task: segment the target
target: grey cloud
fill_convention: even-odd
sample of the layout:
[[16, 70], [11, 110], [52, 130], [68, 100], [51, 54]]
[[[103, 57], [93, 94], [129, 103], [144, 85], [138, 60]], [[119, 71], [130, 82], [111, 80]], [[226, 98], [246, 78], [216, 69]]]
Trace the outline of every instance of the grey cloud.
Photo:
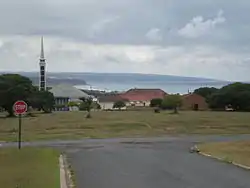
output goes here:
[[[18, 2], [15, 0], [0, 0], [0, 34], [5, 35], [17, 34], [28, 35], [46, 35], [72, 38], [78, 41], [105, 44], [152, 44], [145, 36], [150, 29], [157, 28], [162, 31], [162, 40], [157, 41], [159, 45], [178, 45], [184, 43], [194, 43], [204, 44], [206, 43], [215, 45], [228, 46], [237, 44], [248, 45], [245, 38], [249, 38], [249, 18], [247, 14], [250, 4], [249, 0], [240, 0], [228, 3], [228, 0], [207, 0], [203, 1], [197, 0], [191, 0], [187, 1], [179, 0], [135, 0], [118, 1], [116, 0], [105, 0], [101, 1], [97, 0], [48, 0], [44, 1], [32, 0], [23, 0]], [[214, 36], [204, 38], [193, 41], [187, 40], [179, 37], [177, 33], [179, 29], [184, 27], [189, 21], [198, 16], [202, 16], [205, 20], [212, 19], [219, 9], [224, 10], [227, 21], [219, 30], [215, 31]], [[119, 19], [102, 30], [95, 26], [112, 17], [119, 17]], [[90, 33], [94, 26], [94, 37]]]
[[153, 28], [151, 29], [147, 32], [145, 36], [150, 40], [148, 41], [157, 42], [158, 42], [162, 40], [162, 34], [160, 29], [156, 28]]
[[[166, 3], [163, 2], [155, 3], [155, 1], [149, 0], [139, 0], [135, 1], [131, 0], [123, 1], [106, 0], [101, 2], [96, 0], [91, 1], [87, 0], [81, 1], [44, 1], [46, 2], [27, 0], [23, 0], [22, 3], [17, 3], [13, 0], [8, 1], [4, 0], [0, 0], [0, 20], [1, 28], [0, 33], [2, 34], [45, 35], [43, 34], [69, 37], [84, 41], [98, 43], [143, 43], [145, 32], [147, 32], [149, 28], [165, 24], [162, 20], [164, 13], [161, 5]], [[111, 32], [99, 33], [93, 40], [89, 35], [89, 30], [93, 25], [97, 24], [101, 21], [113, 16], [117, 16], [121, 18], [113, 27]]]
[[118, 62], [120, 62], [119, 59], [110, 55], [106, 55], [105, 57], [104, 55], [104, 59], [108, 62], [120, 63]]
[[[223, 77], [232, 78], [239, 76], [247, 81], [250, 68], [248, 57], [250, 49], [250, 20], [248, 15], [250, 0], [239, 0], [235, 1], [221, 0], [119, 0], [25, 0], [20, 1], [12, 0], [0, 0], [0, 47], [0, 70], [11, 69], [37, 70], [40, 42], [38, 36], [45, 35], [45, 50], [49, 68], [54, 71], [80, 70], [87, 71], [120, 72], [129, 72], [160, 73], [199, 76], [209, 76], [219, 78]], [[200, 16], [205, 20], [214, 20], [218, 11], [223, 9], [226, 21], [211, 31], [209, 35], [203, 35], [197, 38], [185, 38], [178, 35], [178, 30], [185, 27], [193, 18]], [[230, 74], [233, 68], [237, 75]], [[195, 48], [200, 45], [205, 48]], [[206, 52], [201, 53], [202, 49]]]
[[224, 13], [223, 10], [219, 10], [221, 11], [218, 11], [217, 15], [215, 18], [206, 20], [201, 16], [194, 17], [193, 19], [182, 28], [178, 31], [178, 34], [183, 37], [190, 38], [198, 38], [204, 36], [213, 34], [213, 31], [214, 33], [217, 26], [226, 22], [226, 20], [223, 14]]

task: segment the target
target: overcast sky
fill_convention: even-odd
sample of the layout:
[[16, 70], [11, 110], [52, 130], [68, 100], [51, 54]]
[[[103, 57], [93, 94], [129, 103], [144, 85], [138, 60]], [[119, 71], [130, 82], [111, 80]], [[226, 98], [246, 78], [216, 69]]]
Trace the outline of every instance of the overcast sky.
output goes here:
[[37, 71], [40, 48], [40, 36], [44, 36], [45, 55], [48, 63], [48, 72], [126, 72], [149, 73], [204, 77], [228, 80], [241, 80], [250, 81], [250, 19], [249, 14], [250, 0], [242, 0], [233, 1], [225, 0], [42, 0], [0, 0], [0, 71]]

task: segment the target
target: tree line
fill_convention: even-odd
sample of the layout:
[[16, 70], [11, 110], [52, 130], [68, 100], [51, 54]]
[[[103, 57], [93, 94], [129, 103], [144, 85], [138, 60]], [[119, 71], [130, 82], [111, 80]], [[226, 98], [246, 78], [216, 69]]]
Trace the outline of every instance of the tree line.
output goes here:
[[[46, 113], [50, 113], [56, 108], [61, 108], [77, 106], [82, 111], [88, 111], [87, 117], [91, 117], [90, 113], [91, 109], [100, 109], [100, 105], [92, 100], [92, 98], [87, 98], [89, 99], [81, 98], [81, 103], [74, 102], [72, 101], [65, 105], [55, 105], [55, 99], [53, 94], [49, 90], [43, 91], [39, 91], [38, 87], [33, 85], [31, 80], [29, 78], [22, 76], [18, 74], [2, 74], [0, 77], [0, 112], [2, 108], [3, 110], [8, 112], [9, 116], [14, 116], [13, 107], [14, 103], [19, 100], [23, 100], [27, 103], [29, 107], [31, 107], [40, 111], [44, 111]], [[27, 113], [30, 114], [32, 113]]]
[[204, 97], [212, 110], [224, 110], [227, 105], [228, 108], [228, 106], [236, 111], [250, 111], [250, 84], [246, 83], [244, 83], [236, 82], [223, 87], [219, 89], [212, 87], [203, 87], [195, 90], [194, 93], [198, 94]]
[[4, 75], [0, 75], [0, 107], [8, 112], [9, 116], [14, 116], [13, 107], [14, 103], [19, 100], [23, 100], [24, 101], [30, 106], [37, 109], [42, 110], [47, 113], [49, 113], [52, 111], [54, 104], [54, 98], [53, 94], [48, 91], [39, 91], [38, 87], [32, 85], [32, 81], [28, 78], [20, 75], [18, 74], [2, 74]]
[[[244, 83], [237, 82], [225, 86], [219, 89], [218, 88], [210, 87], [202, 87], [195, 90], [194, 93], [199, 95], [205, 98], [211, 110], [223, 110], [227, 107], [234, 110], [235, 111], [250, 111], [250, 84], [246, 83]], [[172, 94], [174, 95], [168, 95], [163, 99], [158, 98], [154, 99], [151, 100], [151, 102], [150, 106], [153, 107], [157, 107], [161, 109], [174, 109], [176, 113], [179, 106], [180, 108], [182, 104], [182, 99], [180, 95], [176, 94]]]

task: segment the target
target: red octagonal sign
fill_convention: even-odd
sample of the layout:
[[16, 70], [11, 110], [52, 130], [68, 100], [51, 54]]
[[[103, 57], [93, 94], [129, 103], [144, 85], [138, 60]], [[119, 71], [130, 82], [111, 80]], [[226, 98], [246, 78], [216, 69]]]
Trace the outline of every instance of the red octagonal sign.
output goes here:
[[16, 101], [14, 105], [13, 104], [13, 109], [16, 115], [17, 114], [18, 115], [26, 113], [28, 107], [26, 102], [22, 101]]

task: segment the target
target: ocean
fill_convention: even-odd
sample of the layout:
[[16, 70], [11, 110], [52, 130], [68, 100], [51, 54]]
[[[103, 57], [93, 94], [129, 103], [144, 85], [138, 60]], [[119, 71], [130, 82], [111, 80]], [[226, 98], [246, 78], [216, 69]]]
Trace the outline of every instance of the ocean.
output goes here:
[[88, 89], [108, 91], [126, 91], [132, 88], [158, 88], [163, 90], [168, 93], [178, 93], [183, 94], [194, 91], [194, 90], [199, 88], [202, 87], [211, 87], [220, 88], [226, 85], [225, 83], [184, 83], [186, 82], [180, 83], [131, 83], [107, 83], [95, 82], [91, 82], [93, 83], [89, 83], [89, 85], [76, 85], [75, 87], [79, 88], [80, 89]]
[[85, 76], [85, 80], [88, 85], [76, 85], [77, 88], [86, 89], [93, 89], [109, 91], [126, 91], [132, 88], [159, 88], [163, 90], [167, 93], [178, 93], [183, 94], [194, 91], [196, 89], [202, 87], [211, 87], [220, 88], [230, 83], [230, 82], [226, 81], [222, 81], [200, 78], [176, 77], [169, 76], [155, 75], [120, 75], [104, 76], [98, 77], [100, 76]]
[[[91, 73], [77, 72], [47, 72], [47, 85], [68, 84], [73, 85], [78, 88], [83, 89], [93, 89], [109, 91], [126, 91], [132, 88], [158, 88], [163, 90], [167, 93], [177, 93], [184, 94], [189, 91], [191, 92], [198, 88], [203, 87], [211, 87], [220, 88], [230, 83], [229, 81], [223, 81], [212, 79], [192, 77], [188, 77], [168, 75], [145, 74], [131, 73]], [[19, 74], [29, 77], [34, 82], [32, 83], [38, 84], [38, 77], [39, 73], [35, 72], [20, 72]]]

